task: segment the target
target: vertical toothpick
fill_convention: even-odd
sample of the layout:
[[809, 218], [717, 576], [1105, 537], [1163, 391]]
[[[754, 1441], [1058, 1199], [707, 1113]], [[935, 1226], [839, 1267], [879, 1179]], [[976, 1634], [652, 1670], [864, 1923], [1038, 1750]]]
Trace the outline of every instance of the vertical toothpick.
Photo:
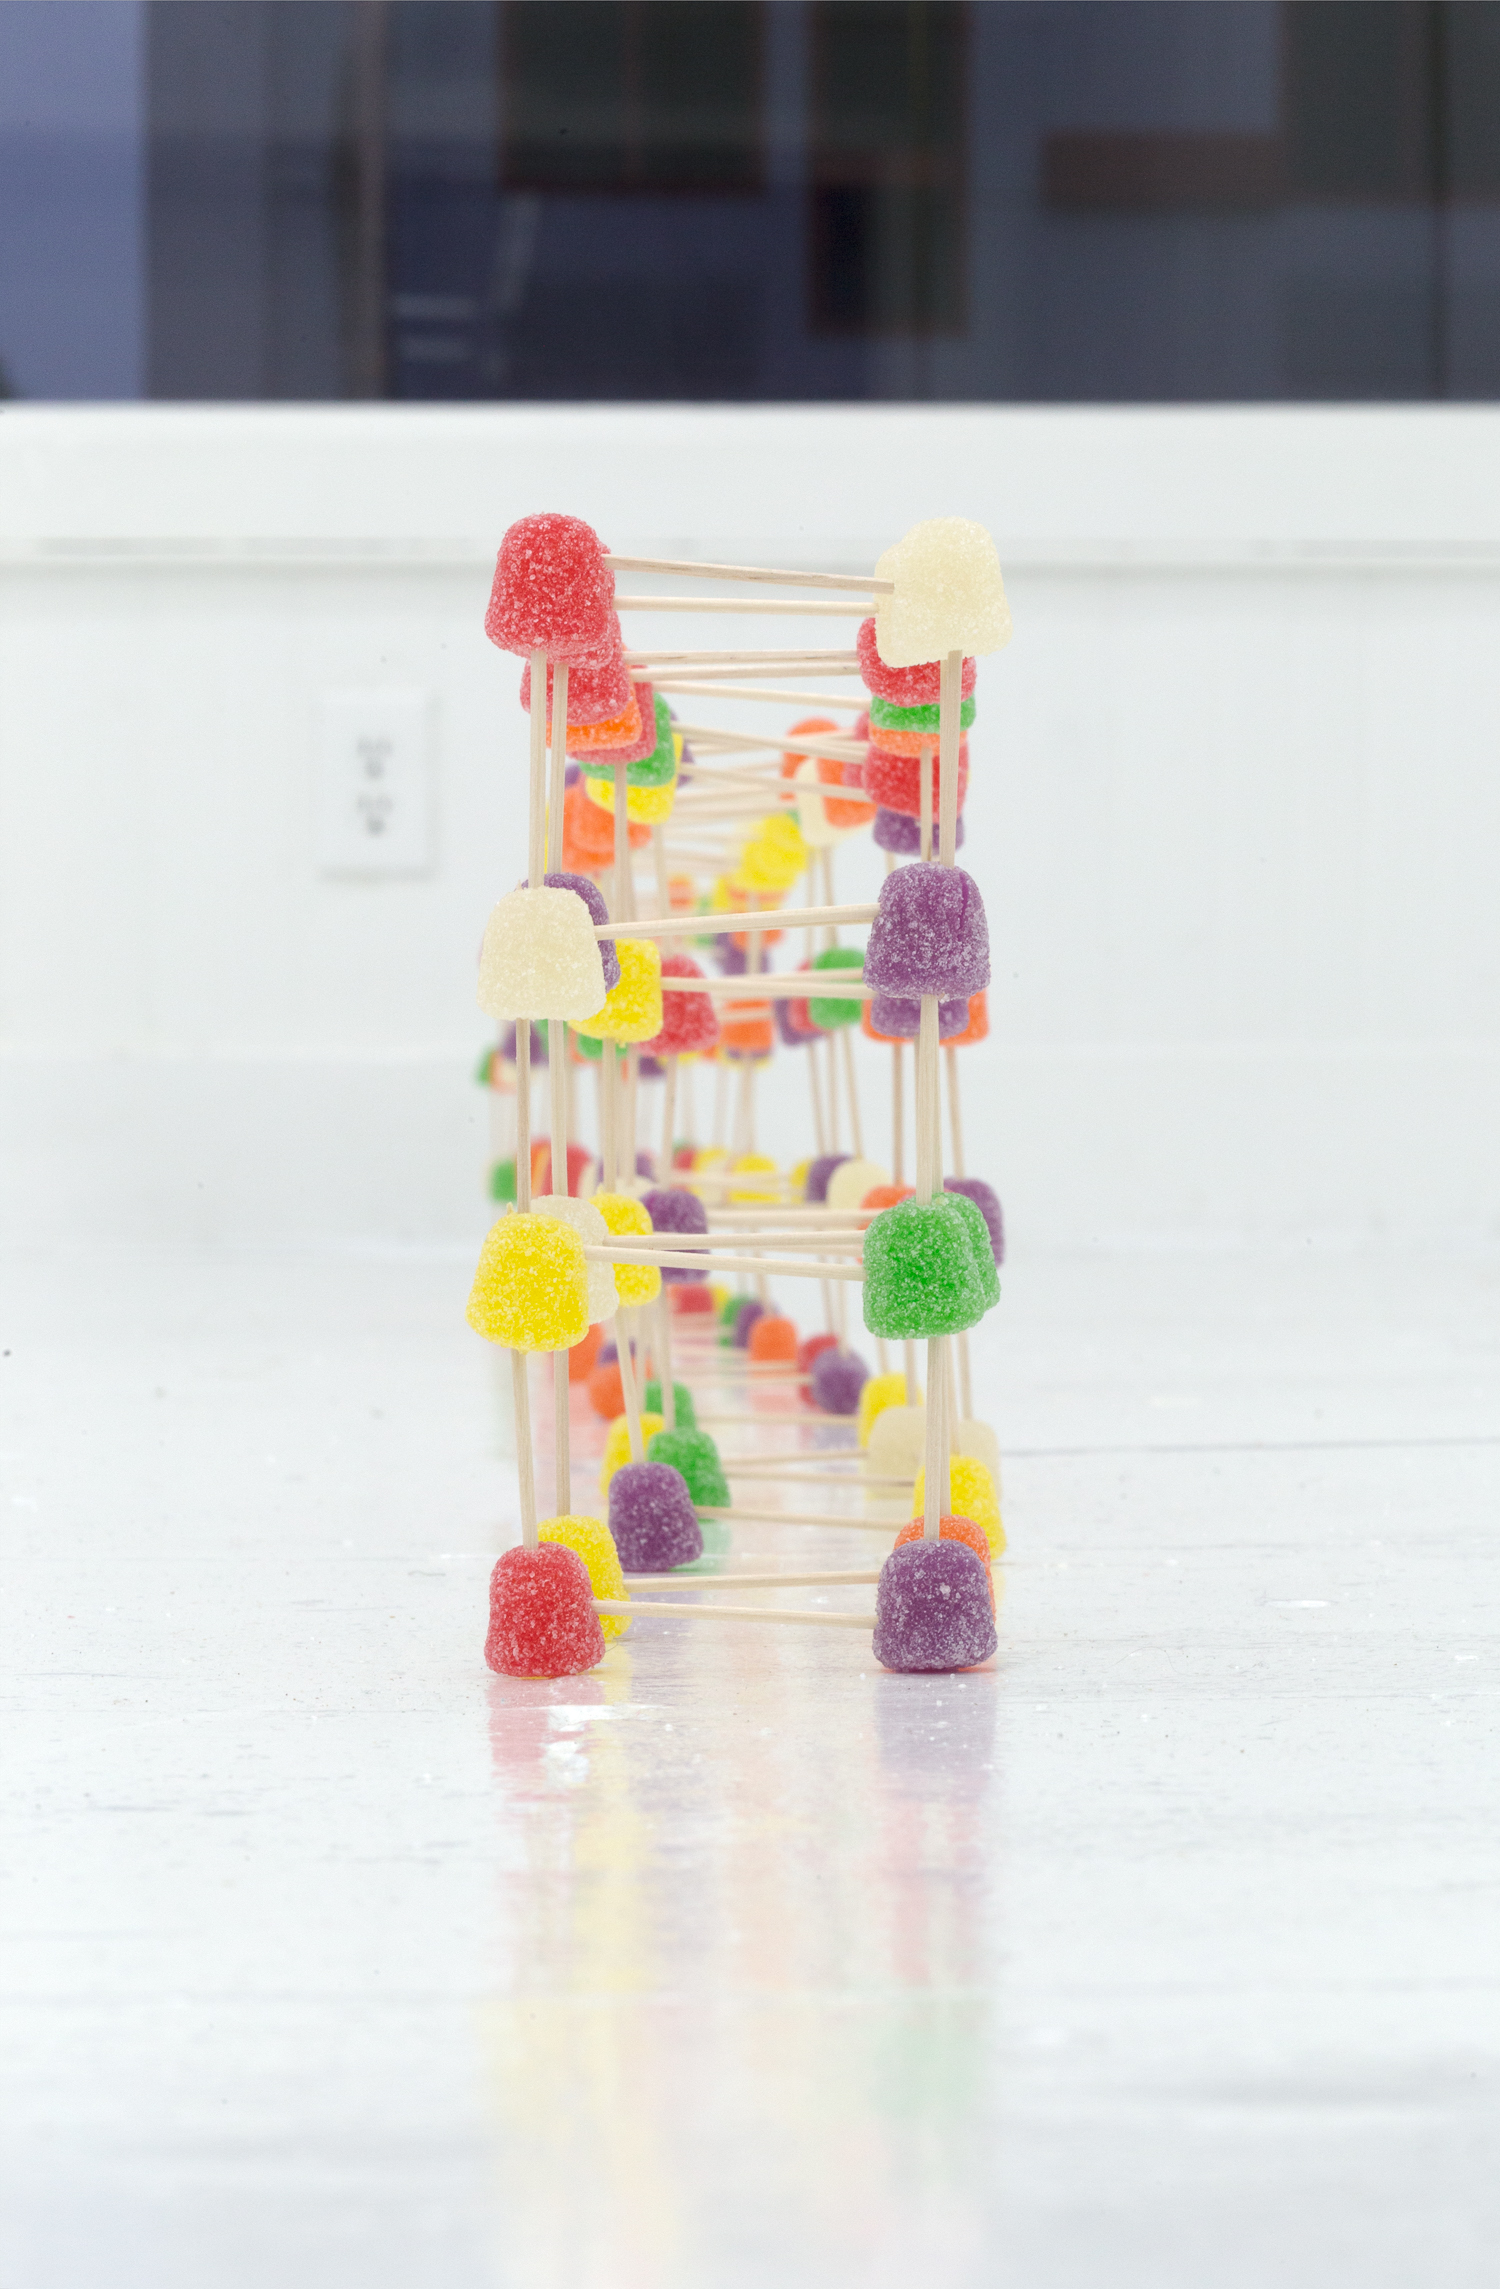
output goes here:
[[896, 1185], [904, 1184], [903, 1045], [898, 1041], [892, 1044], [892, 1179]]
[[852, 1039], [853, 1027], [846, 1024], [838, 1030], [843, 1052], [853, 1154], [856, 1158], [863, 1159], [862, 1134], [855, 1062]]
[[531, 654], [530, 768], [528, 826], [528, 862], [530, 887], [541, 887], [545, 870], [547, 725], [547, 660], [545, 652], [538, 650]]
[[[563, 1021], [553, 1018], [548, 1033], [551, 1110], [551, 1189], [554, 1194], [569, 1195], [566, 1036]], [[554, 1353], [554, 1418], [555, 1502], [558, 1515], [571, 1513], [570, 1392], [567, 1350]], [[559, 670], [559, 680], [565, 677], [565, 670]]]
[[944, 1336], [941, 1340], [942, 1368], [942, 1393], [940, 1453], [941, 1515], [952, 1515], [951, 1464], [956, 1424], [952, 1339]]
[[952, 1173], [957, 1176], [965, 1175], [963, 1138], [961, 1115], [958, 1059], [956, 1049], [950, 1044], [943, 1049], [947, 1076], [947, 1090], [952, 1146]]
[[[560, 661], [553, 670], [550, 777], [547, 811], [546, 865], [549, 872], [563, 871], [564, 809], [567, 765], [566, 744], [569, 664]], [[537, 707], [536, 685], [533, 679], [533, 712]], [[542, 709], [545, 718], [545, 683], [544, 679]]]
[[665, 1428], [670, 1432], [675, 1431], [677, 1426], [672, 1354], [670, 1290], [664, 1279], [659, 1298], [659, 1323], [658, 1360], [662, 1399], [662, 1411]]
[[659, 1184], [671, 1184], [673, 1175], [674, 1134], [679, 1058], [673, 1053], [665, 1059], [665, 1076], [660, 1150], [657, 1159], [657, 1180]]
[[668, 869], [663, 826], [659, 823], [653, 823], [652, 828], [653, 855], [660, 912], [663, 919], [671, 913], [671, 904]]
[[945, 1447], [942, 1396], [942, 1344], [940, 1338], [928, 1338], [927, 1411], [925, 1425], [923, 1539], [938, 1539], [942, 1513], [941, 1465]]
[[916, 1062], [916, 1150], [915, 1195], [920, 1202], [929, 1202], [937, 1186], [940, 1143], [936, 1131], [933, 1083], [937, 1072], [938, 1042], [938, 1001], [936, 996], [921, 996]]
[[956, 1338], [959, 1381], [961, 1397], [961, 1411], [964, 1419], [969, 1420], [973, 1419], [973, 1403], [968, 1331], [960, 1331]]
[[635, 1375], [631, 1344], [631, 1323], [634, 1315], [621, 1308], [616, 1315], [616, 1341], [632, 1460], [638, 1463], [646, 1459], [639, 1396]]
[[529, 1212], [531, 1205], [531, 1131], [530, 1106], [531, 1021], [524, 1017], [516, 1023], [516, 1194], [518, 1211]]
[[601, 1079], [603, 1167], [604, 1189], [610, 1192], [618, 1190], [619, 1158], [617, 1068], [617, 1050], [614, 1040], [607, 1038], [603, 1041], [600, 1071]]
[[940, 674], [940, 770], [939, 793], [940, 817], [940, 862], [946, 866], [953, 866], [956, 856], [956, 830], [958, 811], [958, 776], [961, 716], [962, 651], [950, 651], [943, 658]]
[[917, 1369], [917, 1348], [915, 1342], [908, 1340], [903, 1343], [903, 1369], [905, 1385], [905, 1402], [909, 1407], [923, 1404], [923, 1395]]
[[614, 768], [615, 811], [614, 816], [615, 912], [612, 918], [626, 924], [634, 919], [633, 873], [628, 830], [628, 789], [627, 766], [618, 762]]
[[932, 853], [932, 818], [933, 814], [932, 781], [933, 762], [931, 744], [925, 741], [921, 748], [919, 767], [919, 856], [924, 861], [930, 860]]
[[522, 1535], [523, 1545], [536, 1548], [538, 1539], [529, 1396], [527, 1354], [516, 1349], [512, 1354], [513, 1393]]

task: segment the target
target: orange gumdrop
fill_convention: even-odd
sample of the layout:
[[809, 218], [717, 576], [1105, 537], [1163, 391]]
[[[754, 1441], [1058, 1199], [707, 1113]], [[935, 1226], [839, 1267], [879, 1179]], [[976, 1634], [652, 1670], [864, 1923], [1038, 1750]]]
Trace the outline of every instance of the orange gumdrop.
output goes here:
[[983, 990], [970, 997], [968, 1020], [964, 1029], [955, 1035], [950, 1035], [942, 1045], [946, 1048], [976, 1043], [987, 1038], [989, 1033], [987, 1010], [987, 993]]
[[[876, 806], [872, 803], [824, 795], [823, 800], [825, 814], [829, 824], [836, 828], [854, 828], [873, 821]], [[841, 737], [848, 737], [847, 727], [842, 727], [832, 719], [815, 717], [801, 720], [791, 727], [790, 736], [811, 737], [823, 732], [835, 732]], [[843, 785], [843, 764], [836, 759], [820, 756], [815, 757], [819, 786], [831, 788]], [[801, 754], [788, 752], [783, 755], [782, 777], [791, 777], [805, 758]]]
[[727, 1008], [736, 1011], [733, 1016], [726, 1014], [721, 1023], [721, 1047], [751, 1054], [769, 1053], [773, 1047], [774, 1031], [769, 1004], [749, 1003], [745, 1004], [728, 1004]]
[[568, 1375], [570, 1383], [585, 1380], [592, 1372], [597, 1354], [602, 1345], [603, 1337], [601, 1326], [596, 1323], [590, 1326], [584, 1338], [570, 1349], [568, 1356]]
[[[584, 872], [597, 871], [614, 865], [614, 814], [594, 803], [580, 782], [567, 789], [564, 800], [563, 866], [566, 871]], [[649, 842], [651, 829], [648, 824], [629, 824], [628, 835], [631, 847], [641, 847]]]
[[765, 1314], [751, 1326], [747, 1352], [752, 1360], [769, 1361], [796, 1361], [798, 1341], [796, 1325], [789, 1317]]
[[859, 1206], [862, 1211], [878, 1211], [894, 1206], [903, 1200], [914, 1196], [914, 1187], [903, 1184], [886, 1184], [873, 1187], [862, 1197]]
[[[959, 1541], [974, 1551], [985, 1567], [993, 1608], [996, 1602], [990, 1545], [983, 1529], [965, 1517], [946, 1515], [939, 1520], [939, 1537]], [[923, 1517], [917, 1517], [910, 1520], [899, 1529], [894, 1547], [899, 1547], [922, 1537], [924, 1529]]]
[[619, 1365], [617, 1360], [593, 1368], [587, 1379], [588, 1396], [594, 1411], [607, 1421], [612, 1421], [624, 1412], [623, 1387]]

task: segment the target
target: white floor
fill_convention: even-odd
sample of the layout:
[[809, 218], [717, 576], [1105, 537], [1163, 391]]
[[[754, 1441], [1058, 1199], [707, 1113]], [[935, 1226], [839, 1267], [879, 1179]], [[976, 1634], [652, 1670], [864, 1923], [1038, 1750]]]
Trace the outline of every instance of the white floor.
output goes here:
[[[948, 2289], [1398, 2289], [1492, 2283], [1500, 2208], [1500, 1766], [1495, 1726], [1500, 1576], [1500, 1262], [1179, 1255], [1021, 1261], [980, 1367], [1005, 1448], [1009, 1558], [994, 1669], [951, 1680], [885, 1676], [858, 1635], [642, 1623], [596, 1674], [554, 1685], [495, 1680], [481, 1663], [486, 1573], [512, 1518], [492, 1360], [461, 1323], [469, 1267], [451, 1257], [12, 1255], [0, 1266], [6, 1543], [0, 2265], [2, 2289], [688, 2289], [936, 2282]], [[874, 1535], [744, 1529], [735, 1560], [876, 1555]]]

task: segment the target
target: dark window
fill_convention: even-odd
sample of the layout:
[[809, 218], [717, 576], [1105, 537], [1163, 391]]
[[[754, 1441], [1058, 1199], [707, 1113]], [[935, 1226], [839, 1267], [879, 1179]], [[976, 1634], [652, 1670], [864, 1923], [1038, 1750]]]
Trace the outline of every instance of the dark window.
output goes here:
[[759, 0], [505, 0], [501, 8], [502, 182], [507, 189], [537, 191], [608, 191], [753, 192], [764, 178], [763, 93], [764, 5]]
[[1451, 9], [1422, 0], [1298, 0], [1283, 9], [1285, 82], [1283, 108], [1288, 171], [1292, 193], [1344, 200], [1410, 200], [1428, 197], [1434, 185], [1436, 140], [1440, 130], [1440, 90], [1435, 81], [1446, 17], [1471, 13], [1467, 6]]
[[966, 10], [949, 0], [818, 0], [811, 10], [812, 108], [810, 263], [812, 322], [824, 331], [861, 334], [920, 335], [962, 331], [965, 320], [966, 92], [963, 67]]

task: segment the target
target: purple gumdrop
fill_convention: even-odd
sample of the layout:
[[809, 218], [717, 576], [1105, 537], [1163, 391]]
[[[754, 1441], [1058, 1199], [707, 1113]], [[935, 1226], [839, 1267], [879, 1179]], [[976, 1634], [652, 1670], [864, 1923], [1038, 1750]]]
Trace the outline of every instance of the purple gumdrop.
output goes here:
[[584, 775], [581, 765], [570, 761], [565, 767], [565, 789], [580, 783]]
[[[666, 1068], [660, 1059], [642, 1050], [639, 1056], [638, 1069], [638, 1078], [642, 1080], [659, 1080], [664, 1078]], [[643, 1173], [650, 1175], [654, 1171], [648, 1167]]]
[[788, 1048], [805, 1046], [812, 1036], [796, 1030], [791, 1021], [789, 1002], [777, 999], [772, 1005], [779, 1037], [783, 1046]]
[[715, 940], [713, 955], [721, 973], [727, 976], [744, 976], [748, 969], [748, 958], [745, 948], [735, 944], [729, 935], [719, 935]]
[[[920, 1001], [878, 992], [870, 1003], [870, 1024], [877, 1033], [915, 1040], [920, 1030]], [[969, 1016], [969, 1003], [966, 997], [940, 1000], [938, 1007], [938, 1028], [940, 1041], [965, 1031]]]
[[[681, 1187], [659, 1187], [646, 1191], [643, 1202], [655, 1232], [704, 1234], [708, 1228], [707, 1210], [701, 1198]], [[709, 1277], [705, 1258], [705, 1268], [701, 1270], [670, 1266], [663, 1266], [661, 1276], [665, 1284], [701, 1283]]]
[[[532, 1066], [546, 1066], [548, 1062], [547, 1034], [533, 1021], [530, 1030], [530, 1061]], [[517, 1049], [517, 1027], [512, 1023], [506, 1027], [500, 1041], [501, 1054], [511, 1062], [515, 1061]]]
[[758, 1319], [764, 1316], [766, 1307], [757, 1300], [749, 1299], [738, 1308], [733, 1328], [732, 1341], [734, 1348], [748, 1348], [751, 1330]]
[[819, 1352], [812, 1364], [810, 1383], [812, 1401], [822, 1412], [846, 1417], [857, 1412], [862, 1388], [868, 1377], [868, 1370], [862, 1359], [852, 1351], [829, 1347]]
[[618, 1359], [618, 1346], [613, 1340], [602, 1343], [594, 1359], [595, 1368], [615, 1363]]
[[979, 1210], [985, 1221], [996, 1266], [1004, 1262], [1004, 1230], [1002, 1209], [998, 1195], [988, 1183], [976, 1177], [949, 1177], [944, 1180], [945, 1189], [966, 1196]]
[[880, 990], [904, 997], [934, 995], [944, 999], [969, 996], [987, 987], [991, 976], [987, 925], [982, 899], [971, 877], [962, 869], [921, 860], [887, 874], [881, 886], [877, 914], [869, 932], [864, 961], [865, 980]]
[[[916, 816], [883, 807], [877, 809], [872, 831], [872, 838], [876, 846], [897, 856], [918, 857], [921, 848], [920, 821]], [[962, 847], [965, 840], [965, 821], [961, 812], [957, 820], [956, 847]]]
[[[591, 920], [597, 926], [610, 921], [607, 904], [597, 884], [586, 876], [570, 872], [546, 873], [543, 879], [546, 886], [570, 890], [582, 898], [589, 911]], [[621, 972], [615, 944], [612, 938], [598, 941], [606, 993], [620, 983]]]
[[653, 1177], [655, 1172], [654, 1163], [650, 1155], [639, 1151], [636, 1155], [636, 1175], [649, 1181]]
[[807, 1203], [826, 1204], [829, 1181], [834, 1171], [851, 1156], [840, 1153], [818, 1156], [810, 1163], [804, 1187], [804, 1199]]
[[665, 1571], [689, 1563], [703, 1553], [702, 1531], [682, 1474], [669, 1464], [642, 1462], [624, 1465], [614, 1473], [609, 1486], [609, 1527], [624, 1573]]
[[943, 1671], [971, 1667], [996, 1653], [998, 1641], [988, 1572], [974, 1552], [963, 1543], [945, 1538], [913, 1540], [895, 1549], [883, 1564], [877, 1589], [873, 1652], [885, 1668], [900, 1672]]

